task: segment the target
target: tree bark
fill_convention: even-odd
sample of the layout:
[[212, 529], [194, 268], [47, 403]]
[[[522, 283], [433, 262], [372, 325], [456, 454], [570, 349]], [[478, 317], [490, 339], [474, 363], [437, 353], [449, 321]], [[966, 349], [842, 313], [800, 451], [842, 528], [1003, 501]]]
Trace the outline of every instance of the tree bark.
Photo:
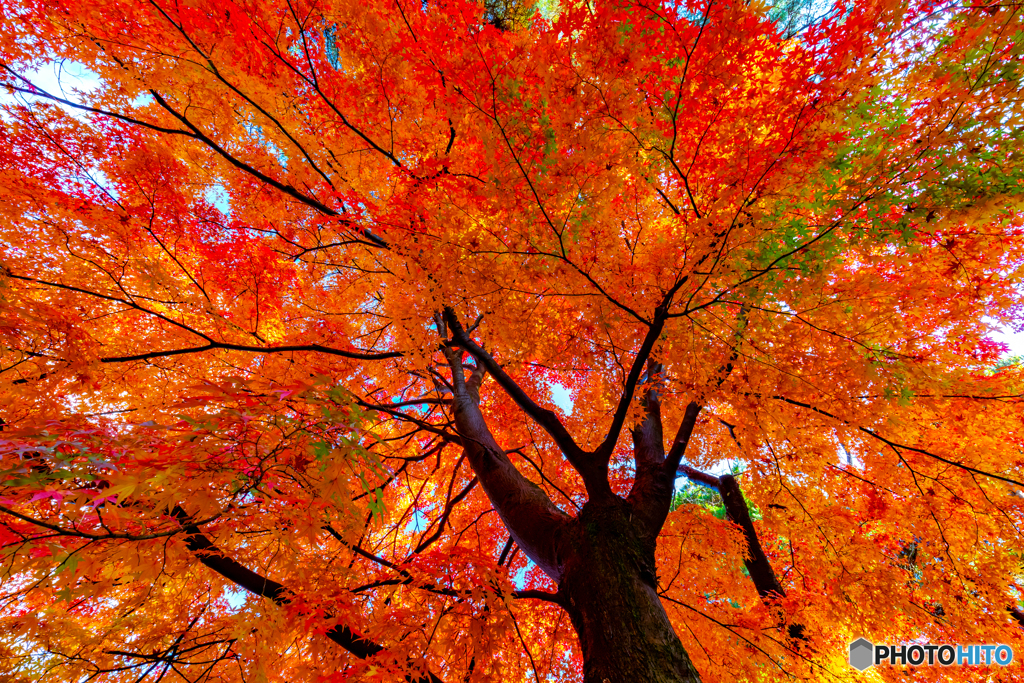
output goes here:
[[587, 502], [564, 539], [568, 545], [557, 597], [570, 616], [579, 639], [584, 666], [584, 683], [697, 683], [700, 678], [676, 634], [657, 593], [653, 543], [646, 534], [638, 533], [630, 504], [618, 498], [599, 503]]

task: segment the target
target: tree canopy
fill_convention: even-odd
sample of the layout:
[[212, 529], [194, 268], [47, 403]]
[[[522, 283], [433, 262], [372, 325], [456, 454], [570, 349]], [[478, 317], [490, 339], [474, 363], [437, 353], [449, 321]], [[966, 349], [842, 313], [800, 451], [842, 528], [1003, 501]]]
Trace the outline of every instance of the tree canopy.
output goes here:
[[[860, 680], [847, 663], [848, 642], [1010, 643], [1024, 657], [1021, 546], [1024, 517], [1024, 377], [989, 331], [1024, 321], [1022, 10], [1018, 4], [883, 0], [795, 2], [572, 0], [544, 4], [463, 0], [0, 0], [0, 416], [0, 670], [8, 681], [691, 681]], [[37, 74], [65, 63], [95, 75], [95, 89], [45, 88]], [[935, 669], [877, 668], [881, 680], [934, 680]], [[958, 669], [957, 680], [989, 679], [991, 668]]]

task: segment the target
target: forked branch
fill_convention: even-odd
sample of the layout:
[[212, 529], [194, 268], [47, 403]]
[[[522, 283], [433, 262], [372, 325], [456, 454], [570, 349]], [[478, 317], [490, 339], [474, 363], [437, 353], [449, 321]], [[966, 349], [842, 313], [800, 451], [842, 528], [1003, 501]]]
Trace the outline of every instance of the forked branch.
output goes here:
[[444, 309], [444, 321], [451, 333], [453, 342], [472, 355], [478, 364], [484, 368], [528, 417], [532, 419], [550, 435], [569, 462], [583, 478], [588, 494], [592, 497], [610, 492], [607, 482], [607, 467], [596, 466], [592, 459], [577, 444], [554, 412], [538, 405], [526, 393], [504, 370], [488, 352], [469, 337], [455, 313], [449, 306]]

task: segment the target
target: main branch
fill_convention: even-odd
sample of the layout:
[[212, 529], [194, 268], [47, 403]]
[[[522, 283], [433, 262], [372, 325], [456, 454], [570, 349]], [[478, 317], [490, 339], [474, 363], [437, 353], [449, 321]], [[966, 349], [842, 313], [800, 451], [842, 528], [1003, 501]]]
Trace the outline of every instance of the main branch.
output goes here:
[[[446, 346], [444, 353], [452, 372], [453, 405], [455, 425], [470, 463], [492, 505], [515, 541], [533, 562], [555, 581], [561, 578], [563, 558], [562, 546], [564, 534], [571, 518], [559, 509], [541, 489], [523, 476], [496, 442], [479, 408], [479, 385], [483, 381], [485, 365], [481, 364], [467, 381], [462, 363], [462, 349]], [[460, 326], [461, 337], [467, 337]]]

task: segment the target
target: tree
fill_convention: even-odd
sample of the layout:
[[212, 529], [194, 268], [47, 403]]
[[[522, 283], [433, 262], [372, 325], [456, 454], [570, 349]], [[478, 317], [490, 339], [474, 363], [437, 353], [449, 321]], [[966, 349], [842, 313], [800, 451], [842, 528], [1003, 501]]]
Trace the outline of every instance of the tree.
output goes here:
[[[10, 681], [482, 680], [689, 681], [851, 678], [846, 644], [862, 635], [875, 642], [1008, 643], [1020, 648], [1020, 528], [1024, 521], [1020, 365], [991, 369], [1005, 349], [987, 339], [990, 324], [1022, 320], [1020, 6], [895, 1], [778, 6], [741, 2], [566, 2], [531, 17], [523, 3], [288, 0], [2, 2], [5, 101], [0, 149], [2, 397], [0, 666]], [[45, 89], [35, 73], [66, 62], [95, 74], [95, 89]], [[932, 680], [933, 670], [880, 667], [882, 678]], [[714, 494], [675, 493], [679, 477]], [[566, 388], [572, 403], [552, 400], [552, 387]], [[992, 672], [962, 669], [962, 681]]]

